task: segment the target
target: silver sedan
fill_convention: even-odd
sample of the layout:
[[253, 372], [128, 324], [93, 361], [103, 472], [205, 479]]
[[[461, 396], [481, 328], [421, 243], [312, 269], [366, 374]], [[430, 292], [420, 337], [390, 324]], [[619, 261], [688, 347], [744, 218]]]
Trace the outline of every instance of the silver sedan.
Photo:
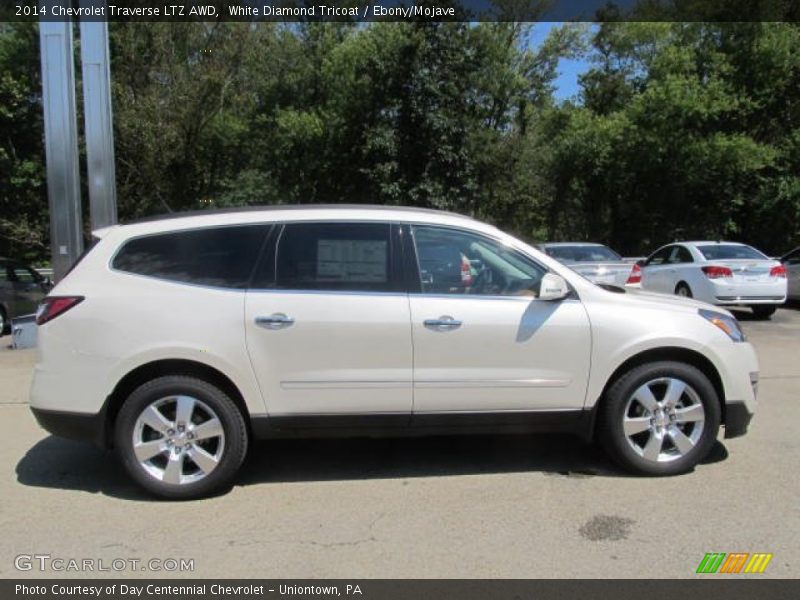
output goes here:
[[601, 285], [611, 285], [619, 287], [630, 286], [639, 286], [641, 273], [639, 266], [635, 264], [633, 260], [625, 259], [608, 247], [598, 243], [578, 242], [542, 243], [537, 247], [550, 256], [565, 264], [594, 283]]

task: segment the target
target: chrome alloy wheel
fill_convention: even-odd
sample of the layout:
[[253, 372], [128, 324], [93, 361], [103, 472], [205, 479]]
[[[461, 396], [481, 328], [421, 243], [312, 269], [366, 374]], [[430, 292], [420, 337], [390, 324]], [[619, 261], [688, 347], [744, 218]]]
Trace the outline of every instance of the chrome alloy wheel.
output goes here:
[[670, 376], [649, 381], [637, 388], [628, 401], [623, 416], [623, 431], [630, 446], [644, 459], [655, 462], [668, 462], [682, 457], [694, 448], [702, 436], [705, 420], [705, 411], [700, 397], [692, 387], [682, 380]]
[[195, 482], [207, 476], [219, 465], [225, 446], [225, 436], [221, 421], [210, 407], [198, 399], [184, 395], [164, 397], [149, 404], [137, 418], [133, 431], [133, 451], [141, 467], [152, 477], [165, 483], [179, 485]]

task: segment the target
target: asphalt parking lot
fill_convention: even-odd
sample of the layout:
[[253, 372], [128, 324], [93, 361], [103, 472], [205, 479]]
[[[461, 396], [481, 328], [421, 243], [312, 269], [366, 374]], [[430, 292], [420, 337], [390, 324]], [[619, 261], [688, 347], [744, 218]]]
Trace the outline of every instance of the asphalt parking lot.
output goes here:
[[768, 322], [752, 321], [740, 313], [745, 331], [758, 349], [761, 361], [760, 406], [747, 437], [718, 442], [710, 458], [694, 472], [680, 477], [653, 479], [629, 477], [610, 464], [599, 451], [563, 436], [520, 436], [394, 440], [283, 441], [257, 444], [232, 491], [215, 498], [178, 504], [152, 500], [131, 484], [112, 454], [50, 436], [37, 426], [26, 404], [34, 351], [7, 351], [8, 337], [0, 338], [0, 503], [0, 577], [88, 576], [93, 573], [16, 571], [13, 558], [21, 554], [44, 554], [69, 559], [194, 559], [194, 573], [121, 571], [124, 576], [410, 578], [602, 577], [649, 578], [691, 577], [706, 552], [769, 552], [775, 555], [764, 574], [734, 577], [798, 577], [800, 566], [800, 309], [782, 309]]

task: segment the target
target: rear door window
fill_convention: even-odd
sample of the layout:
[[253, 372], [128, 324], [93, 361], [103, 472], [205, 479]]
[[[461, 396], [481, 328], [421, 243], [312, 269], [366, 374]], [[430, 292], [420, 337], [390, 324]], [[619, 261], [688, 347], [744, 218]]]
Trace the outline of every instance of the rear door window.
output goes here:
[[398, 263], [392, 237], [392, 226], [387, 223], [339, 222], [335, 223], [290, 223], [285, 225], [278, 237], [272, 264], [264, 264], [254, 287], [314, 291], [389, 292], [402, 290], [403, 285], [397, 273]]
[[679, 263], [690, 263], [695, 262], [690, 252], [686, 247], [682, 246], [678, 246], [676, 252], [673, 256], [674, 262]]
[[113, 259], [112, 265], [116, 270], [177, 282], [216, 287], [240, 289], [247, 286], [265, 238], [270, 226], [259, 224], [209, 228], [158, 234], [132, 239], [126, 243]]
[[646, 260], [645, 266], [656, 266], [666, 264], [673, 250], [673, 246], [667, 246], [657, 251]]

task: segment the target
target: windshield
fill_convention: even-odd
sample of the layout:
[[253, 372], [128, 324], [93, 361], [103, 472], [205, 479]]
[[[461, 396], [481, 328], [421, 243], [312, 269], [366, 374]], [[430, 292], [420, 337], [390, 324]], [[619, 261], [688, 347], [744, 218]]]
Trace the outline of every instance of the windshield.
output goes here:
[[601, 245], [583, 246], [576, 245], [574, 246], [564, 245], [566, 246], [549, 246], [545, 247], [545, 251], [548, 255], [561, 261], [574, 262], [591, 262], [620, 261], [621, 257], [611, 249]]
[[722, 244], [715, 244], [711, 245], [705, 245], [697, 247], [706, 260], [752, 259], [768, 259], [765, 255], [751, 247], [742, 245]]

